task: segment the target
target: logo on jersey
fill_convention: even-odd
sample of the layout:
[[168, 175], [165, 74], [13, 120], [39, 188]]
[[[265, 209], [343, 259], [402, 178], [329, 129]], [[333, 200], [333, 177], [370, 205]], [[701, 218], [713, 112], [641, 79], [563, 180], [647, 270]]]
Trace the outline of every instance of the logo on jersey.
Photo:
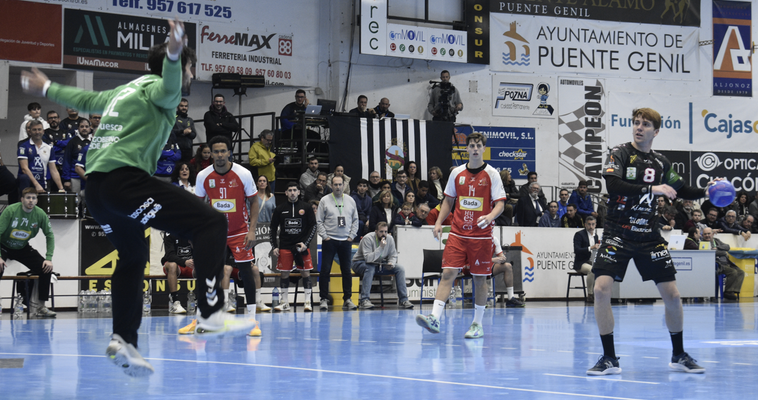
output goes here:
[[637, 168], [635, 167], [628, 167], [626, 170], [626, 178], [630, 180], [635, 180], [637, 176]]
[[221, 212], [227, 213], [236, 212], [236, 199], [212, 199], [212, 207], [217, 210]]
[[304, 209], [300, 209], [298, 212], [298, 214], [302, 216], [302, 215], [306, 214], [305, 213]]
[[29, 238], [31, 233], [29, 231], [25, 231], [17, 230], [13, 229], [10, 235], [10, 236], [16, 239], [23, 240], [27, 239]]
[[472, 211], [483, 211], [483, 198], [479, 197], [472, 197], [460, 196], [459, 199], [459, 205], [461, 210]]
[[630, 159], [629, 163], [631, 164], [634, 163], [638, 156], [638, 155], [634, 154], [636, 155], [632, 155], [631, 154]]
[[459, 179], [459, 185], [464, 185], [465, 183], [465, 178], [464, 176], [460, 176]]
[[237, 183], [236, 179], [232, 179], [229, 183], [229, 187], [238, 187], [238, 183]]
[[216, 187], [216, 184], [215, 179], [209, 179], [209, 187], [212, 189]]

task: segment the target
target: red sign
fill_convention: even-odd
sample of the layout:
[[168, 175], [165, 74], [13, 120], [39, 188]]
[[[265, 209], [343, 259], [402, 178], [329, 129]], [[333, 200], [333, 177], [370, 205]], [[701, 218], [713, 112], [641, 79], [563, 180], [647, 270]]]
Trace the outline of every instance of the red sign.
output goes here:
[[[59, 5], [29, 2], [14, 0], [2, 0], [0, 4], [0, 15], [5, 15], [4, 22], [0, 26], [0, 59], [23, 61], [50, 64], [61, 64], [62, 46], [61, 42], [62, 22], [62, 7]], [[14, 18], [8, 16], [19, 16]]]

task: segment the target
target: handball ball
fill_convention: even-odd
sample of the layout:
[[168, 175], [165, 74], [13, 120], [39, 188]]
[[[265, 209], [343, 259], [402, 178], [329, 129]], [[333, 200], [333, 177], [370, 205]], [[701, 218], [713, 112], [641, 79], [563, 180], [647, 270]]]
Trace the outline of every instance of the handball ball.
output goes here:
[[708, 192], [711, 203], [717, 207], [725, 207], [729, 205], [734, 201], [736, 194], [735, 190], [733, 186], [730, 182], [723, 180], [717, 182], [708, 188]]

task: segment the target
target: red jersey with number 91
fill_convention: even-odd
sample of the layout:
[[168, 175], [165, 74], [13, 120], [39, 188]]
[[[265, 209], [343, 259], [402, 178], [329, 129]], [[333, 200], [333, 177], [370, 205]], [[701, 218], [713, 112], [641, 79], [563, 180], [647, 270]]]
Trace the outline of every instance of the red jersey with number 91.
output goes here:
[[228, 237], [235, 236], [249, 231], [249, 212], [246, 200], [257, 194], [257, 188], [254, 183], [250, 171], [239, 165], [233, 163], [231, 169], [222, 175], [216, 172], [213, 165], [204, 169], [198, 174], [196, 183], [195, 194], [202, 199], [207, 196], [212, 207], [226, 215], [228, 223]]
[[478, 217], [488, 215], [492, 210], [495, 202], [506, 199], [504, 188], [498, 172], [487, 163], [481, 168], [474, 170], [468, 170], [465, 165], [457, 167], [452, 171], [445, 190], [445, 195], [455, 200], [455, 207], [451, 232], [461, 237], [480, 238], [492, 238], [492, 228], [491, 224], [482, 229], [477, 224]]

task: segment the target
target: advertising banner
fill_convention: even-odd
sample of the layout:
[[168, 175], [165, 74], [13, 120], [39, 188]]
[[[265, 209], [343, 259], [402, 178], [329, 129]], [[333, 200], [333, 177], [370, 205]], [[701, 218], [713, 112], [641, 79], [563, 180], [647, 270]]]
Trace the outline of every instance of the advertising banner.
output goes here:
[[387, 5], [385, 0], [361, 0], [360, 29], [360, 54], [386, 55], [387, 21]]
[[387, 24], [387, 55], [397, 57], [466, 63], [468, 50], [467, 45], [467, 32], [453, 30], [432, 28], [398, 24]]
[[170, 19], [177, 18], [182, 21], [196, 22], [201, 21], [234, 21], [241, 16], [246, 22], [250, 16], [248, 0], [200, 0], [188, 1], [166, 0], [26, 0], [33, 2], [59, 4], [66, 8], [108, 12], [124, 15], [132, 15], [146, 17], [156, 17], [162, 19]]
[[[5, 0], [0, 3], [0, 15], [6, 16], [0, 27], [0, 59], [61, 65], [61, 21], [62, 9], [60, 5], [35, 3], [13, 0]], [[34, 16], [34, 29], [29, 29], [30, 16]]]
[[492, 114], [496, 116], [517, 117], [556, 118], [557, 112], [556, 79], [547, 77], [534, 77], [536, 75], [494, 74], [492, 84]]
[[[149, 72], [147, 61], [149, 47], [165, 42], [170, 31], [167, 20], [71, 9], [66, 9], [64, 13], [64, 28], [63, 65], [67, 68], [108, 71], [129, 72], [139, 74]], [[184, 24], [189, 46], [195, 48], [196, 26], [193, 22]]]
[[298, 72], [294, 58], [297, 50], [294, 35], [290, 32], [273, 32], [265, 30], [241, 30], [230, 24], [217, 24], [201, 24], [199, 35], [197, 76], [199, 80], [210, 81], [214, 73], [238, 73], [244, 75], [264, 75], [266, 80], [266, 86], [279, 85], [293, 86], [306, 83]]
[[[484, 156], [484, 161], [499, 171], [504, 169], [509, 170], [513, 179], [526, 179], [529, 172], [536, 170], [536, 141], [535, 128], [494, 127], [490, 126], [473, 126], [475, 131], [481, 133], [487, 137], [487, 144]], [[452, 153], [455, 165], [460, 165], [468, 160], [465, 151], [465, 146], [455, 146], [461, 151]], [[466, 136], [472, 132], [470, 126], [461, 126], [456, 128], [458, 133]], [[458, 141], [465, 144], [465, 136]]]
[[647, 93], [632, 93], [610, 92], [609, 97], [609, 125], [608, 146], [612, 147], [632, 140], [633, 128], [631, 115], [634, 109], [645, 107], [654, 109], [661, 114], [662, 120], [660, 133], [653, 142], [653, 149], [680, 150], [694, 150], [690, 137], [691, 128], [690, 119], [690, 108], [693, 98], [686, 96], [662, 95], [651, 96]]
[[752, 97], [752, 68], [750, 59], [752, 55], [751, 24], [751, 2], [724, 1], [713, 0], [713, 96], [733, 96]]
[[758, 153], [738, 152], [701, 152], [693, 151], [691, 154], [692, 186], [704, 188], [711, 179], [719, 177], [724, 178], [732, 183], [736, 191], [744, 190], [751, 193], [758, 189]]
[[493, 71], [521, 72], [548, 75], [565, 72], [611, 75], [618, 78], [634, 78], [674, 80], [699, 80], [698, 34], [699, 28], [641, 24], [621, 24], [614, 22], [543, 17], [528, 17], [492, 13], [491, 18], [491, 37], [493, 60], [490, 65]]
[[471, 63], [488, 65], [490, 61], [490, 19], [489, 0], [465, 0], [465, 12], [466, 24], [468, 28], [468, 62]]
[[490, 8], [492, 13], [503, 13], [538, 16], [568, 18], [583, 20], [597, 20], [662, 25], [667, 25], [700, 27], [700, 0], [667, 0], [663, 1], [631, 0], [617, 1], [557, 0], [553, 1], [517, 0], [491, 0]]
[[575, 188], [580, 180], [586, 180], [588, 184], [588, 191], [595, 194], [599, 194], [603, 191], [604, 181], [602, 177], [602, 168], [607, 150], [607, 95], [604, 81], [599, 79], [585, 78], [558, 78], [559, 92], [559, 123], [558, 127], [559, 145], [559, 186], [566, 188]]

